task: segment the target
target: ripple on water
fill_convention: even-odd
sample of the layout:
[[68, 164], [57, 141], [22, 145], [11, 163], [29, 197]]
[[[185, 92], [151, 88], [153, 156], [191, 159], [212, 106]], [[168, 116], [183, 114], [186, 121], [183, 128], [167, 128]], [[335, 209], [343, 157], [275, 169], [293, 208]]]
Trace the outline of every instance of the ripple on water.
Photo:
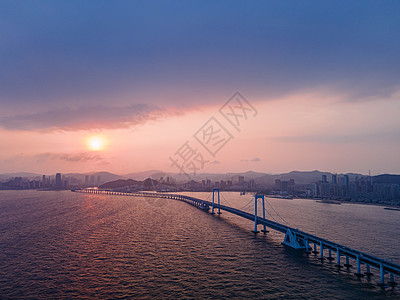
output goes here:
[[[228, 214], [212, 216], [185, 203], [166, 199], [148, 199], [118, 196], [90, 195], [62, 192], [0, 191], [0, 298], [87, 298], [164, 298], [279, 298], [298, 299], [311, 298], [348, 299], [365, 298], [369, 299], [398, 296], [398, 289], [384, 291], [364, 281], [360, 282], [353, 276], [340, 274], [328, 264], [320, 264], [317, 259], [300, 256], [281, 245], [282, 235], [275, 233], [255, 236], [249, 232], [252, 227], [250, 222]], [[287, 207], [274, 203], [281, 214], [292, 222], [296, 215], [302, 218], [300, 207], [304, 204], [309, 210], [313, 207], [307, 202]], [[302, 225], [307, 228], [313, 227], [314, 221]], [[240, 204], [235, 198], [231, 197], [230, 202]], [[312, 212], [314, 218], [319, 214]], [[290, 207], [295, 211], [288, 211]]]

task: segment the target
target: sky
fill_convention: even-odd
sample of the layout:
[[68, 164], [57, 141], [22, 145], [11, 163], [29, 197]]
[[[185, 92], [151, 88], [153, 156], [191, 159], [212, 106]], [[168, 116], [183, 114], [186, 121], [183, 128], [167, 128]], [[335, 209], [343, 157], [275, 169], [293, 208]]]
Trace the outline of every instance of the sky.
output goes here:
[[365, 174], [400, 173], [400, 13], [400, 1], [182, 1], [15, 1], [1, 0], [0, 9], [0, 173], [24, 171], [45, 174], [73, 172], [106, 171], [121, 174], [156, 169], [168, 172], [244, 172], [250, 170], [269, 173], [279, 173], [294, 170], [318, 170], [342, 173], [357, 172]]

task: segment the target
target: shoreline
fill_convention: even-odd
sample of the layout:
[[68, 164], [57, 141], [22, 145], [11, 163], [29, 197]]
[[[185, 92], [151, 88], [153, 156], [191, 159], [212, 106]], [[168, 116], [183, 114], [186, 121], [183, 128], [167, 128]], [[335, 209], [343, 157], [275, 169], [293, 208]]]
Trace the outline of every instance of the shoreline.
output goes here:
[[400, 211], [400, 206], [391, 206], [390, 204], [376, 203], [356, 202], [352, 201], [334, 200], [325, 199], [327, 200], [311, 198], [292, 198], [295, 200], [305, 199], [306, 200], [311, 200], [315, 201], [319, 203], [332, 204], [340, 205], [341, 204], [352, 204], [369, 205], [382, 207], [387, 208], [392, 208], [396, 210], [399, 209]]

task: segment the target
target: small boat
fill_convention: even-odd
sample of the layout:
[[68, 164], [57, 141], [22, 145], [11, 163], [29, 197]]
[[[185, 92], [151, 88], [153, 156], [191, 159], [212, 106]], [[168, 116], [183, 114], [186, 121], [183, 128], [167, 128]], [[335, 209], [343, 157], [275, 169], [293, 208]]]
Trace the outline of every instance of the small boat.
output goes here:
[[400, 211], [400, 208], [396, 208], [386, 207], [383, 209], [387, 210]]

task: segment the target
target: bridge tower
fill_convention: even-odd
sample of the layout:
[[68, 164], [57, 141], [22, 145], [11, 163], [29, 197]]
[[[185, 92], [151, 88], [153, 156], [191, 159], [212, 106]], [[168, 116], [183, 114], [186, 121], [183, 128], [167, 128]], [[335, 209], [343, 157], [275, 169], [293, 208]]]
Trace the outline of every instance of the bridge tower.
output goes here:
[[[264, 195], [257, 195], [256, 193], [255, 198], [255, 221], [254, 230], [251, 232], [258, 233], [260, 232], [257, 230], [258, 220], [258, 211], [257, 207], [258, 199], [262, 199], [263, 215], [264, 220], [265, 218], [265, 202]], [[264, 223], [264, 227], [262, 231], [263, 232], [265, 233], [269, 231], [266, 230], [266, 226]]]
[[[215, 196], [215, 192], [217, 192], [218, 198], [218, 205], [220, 205], [220, 192], [219, 188], [213, 188], [212, 204], [212, 210], [211, 214], [214, 214], [214, 208]], [[220, 207], [218, 207], [218, 214], [221, 214]]]

